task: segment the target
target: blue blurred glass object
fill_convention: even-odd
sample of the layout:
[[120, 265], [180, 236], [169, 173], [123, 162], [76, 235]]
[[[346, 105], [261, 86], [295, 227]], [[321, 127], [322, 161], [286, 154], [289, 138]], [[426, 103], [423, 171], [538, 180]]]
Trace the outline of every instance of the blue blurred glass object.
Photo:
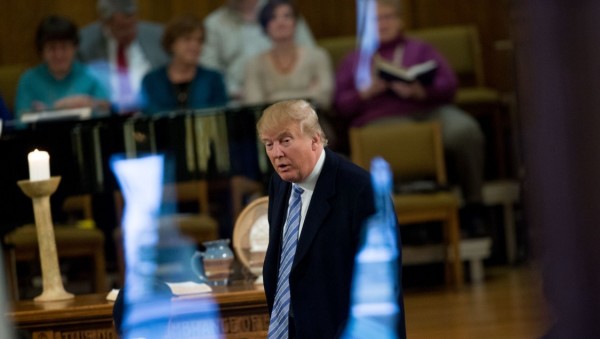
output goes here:
[[[162, 206], [163, 183], [165, 171], [164, 155], [150, 155], [138, 158], [125, 158], [121, 156], [112, 156], [111, 167], [118, 181], [125, 200], [125, 207], [122, 223], [126, 269], [122, 300], [122, 320], [118, 329], [122, 338], [193, 338], [198, 336], [186, 332], [185, 323], [194, 323], [208, 335], [213, 338], [220, 338], [219, 314], [212, 298], [193, 299], [180, 303], [172, 303], [173, 294], [167, 284], [179, 278], [178, 269], [173, 269], [174, 266], [190, 271], [189, 263], [193, 248], [189, 242], [183, 239], [178, 240], [175, 229], [159, 227], [159, 215], [166, 210], [172, 212], [174, 206]], [[167, 240], [161, 240], [161, 236], [166, 236]], [[172, 326], [179, 321], [180, 326]], [[173, 319], [174, 314], [178, 319]]]
[[371, 167], [372, 180], [376, 205], [376, 214], [369, 219], [363, 229], [362, 243], [355, 259], [355, 267], [352, 290], [350, 315], [347, 328], [344, 333], [343, 338], [397, 338], [397, 325], [401, 310], [398, 304], [398, 294], [400, 290], [398, 252], [396, 218], [391, 199], [392, 189], [392, 175], [388, 164], [381, 158], [374, 158]]
[[170, 301], [170, 295], [157, 290], [156, 279], [157, 263], [155, 259], [157, 255], [158, 231], [158, 217], [161, 203], [163, 172], [163, 155], [153, 155], [140, 158], [129, 159], [116, 157], [112, 159], [111, 165], [120, 186], [126, 203], [122, 222], [126, 268], [123, 300], [124, 304], [122, 331], [124, 338], [153, 337], [152, 334], [166, 333], [169, 315], [164, 312], [169, 309]]
[[355, 87], [360, 91], [364, 90], [370, 86], [372, 82], [372, 58], [379, 45], [378, 30], [377, 32], [376, 4], [376, 0], [357, 0], [356, 6], [357, 10], [357, 34], [359, 49], [359, 58], [357, 70], [355, 76]]

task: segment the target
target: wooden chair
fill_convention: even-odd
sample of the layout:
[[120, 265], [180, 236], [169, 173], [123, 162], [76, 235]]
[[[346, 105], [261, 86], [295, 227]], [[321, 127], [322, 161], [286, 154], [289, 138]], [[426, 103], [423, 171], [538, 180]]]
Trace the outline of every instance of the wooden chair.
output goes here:
[[318, 39], [317, 44], [325, 50], [328, 54], [331, 60], [334, 70], [338, 68], [341, 63], [346, 55], [357, 48], [357, 41], [356, 36], [352, 35], [347, 35], [343, 36]]
[[230, 179], [231, 192], [232, 212], [233, 220], [237, 219], [240, 214], [247, 204], [244, 203], [247, 198], [251, 199], [258, 196], [263, 192], [263, 188], [261, 183], [250, 179], [244, 176], [236, 175]]
[[[209, 214], [208, 191], [207, 181], [201, 180], [192, 180], [188, 181], [165, 185], [163, 191], [163, 201], [166, 203], [174, 203], [181, 204], [190, 203], [196, 205], [194, 213], [177, 213], [169, 215], [164, 215], [159, 218], [159, 233], [161, 228], [175, 227], [181, 235], [187, 237], [197, 245], [203, 242], [218, 239], [218, 222]], [[118, 266], [121, 282], [123, 282], [125, 271], [125, 261], [122, 234], [122, 229], [119, 227], [114, 230], [113, 236], [116, 246]], [[120, 226], [124, 207], [124, 201], [120, 192], [115, 192], [115, 202], [117, 222]]]
[[498, 103], [499, 99], [499, 95], [498, 91], [486, 86], [484, 69], [478, 30], [476, 26], [470, 25], [456, 25], [454, 26], [444, 26], [413, 30], [406, 33], [410, 36], [427, 42], [436, 48], [446, 59], [460, 80], [460, 86], [457, 93], [456, 100], [457, 104], [467, 104], [479, 102], [489, 102]]
[[[70, 224], [66, 225], [55, 224], [54, 230], [57, 249], [59, 259], [87, 257], [93, 261], [93, 286], [95, 292], [100, 293], [106, 292], [106, 275], [104, 251], [104, 235], [100, 230], [93, 228], [80, 228]], [[35, 225], [29, 224], [18, 228], [4, 236], [4, 256], [10, 293], [14, 300], [19, 300], [19, 292], [17, 276], [17, 262], [24, 261], [34, 261], [39, 260], [39, 249]], [[65, 199], [62, 207], [72, 221], [84, 220], [88, 224], [93, 224], [92, 201], [90, 194], [70, 196]]]
[[71, 223], [74, 223], [78, 220], [93, 220], [92, 202], [92, 198], [90, 194], [83, 194], [81, 195], [74, 195], [66, 197], [63, 202], [62, 209], [67, 213]]
[[455, 97], [455, 103], [463, 109], [478, 119], [486, 131], [489, 142], [488, 154], [494, 155], [488, 159], [494, 162], [492, 167], [497, 171], [496, 175], [500, 177], [506, 176], [508, 171], [508, 156], [506, 146], [506, 136], [505, 129], [510, 127], [510, 117], [507, 113], [507, 105], [501, 97], [499, 91], [486, 85], [483, 57], [481, 50], [481, 44], [477, 27], [473, 25], [450, 25], [413, 30], [408, 32], [409, 36], [420, 39], [427, 42], [433, 46], [446, 58], [459, 79], [460, 84]]
[[[437, 123], [390, 122], [385, 124], [349, 129], [351, 157], [353, 162], [368, 170], [372, 157], [381, 156], [389, 163], [395, 179], [407, 180], [428, 179], [433, 180], [439, 185], [443, 186], [447, 183], [440, 128]], [[463, 282], [463, 273], [460, 252], [460, 236], [458, 214], [459, 198], [449, 191], [436, 191], [429, 193], [418, 193], [394, 194], [393, 198], [395, 209], [400, 225], [430, 222], [441, 222], [443, 226], [445, 244], [451, 254], [446, 253], [446, 281], [460, 287]]]

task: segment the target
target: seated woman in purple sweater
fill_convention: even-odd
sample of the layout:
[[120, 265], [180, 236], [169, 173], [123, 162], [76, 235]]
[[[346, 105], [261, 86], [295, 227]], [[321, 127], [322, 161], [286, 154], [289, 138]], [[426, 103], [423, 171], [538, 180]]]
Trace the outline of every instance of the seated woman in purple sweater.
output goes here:
[[377, 27], [379, 39], [379, 46], [375, 55], [393, 64], [405, 68], [432, 60], [437, 64], [437, 70], [431, 83], [426, 85], [417, 82], [386, 81], [374, 74], [369, 85], [359, 87], [355, 81], [360, 54], [357, 50], [346, 57], [337, 71], [334, 102], [336, 112], [341, 116], [348, 119], [351, 126], [359, 126], [384, 122], [390, 119], [404, 119], [410, 121], [436, 120], [440, 122], [444, 146], [450, 161], [449, 167], [457, 174], [464, 198], [471, 210], [481, 210], [484, 161], [484, 137], [476, 120], [453, 104], [453, 100], [458, 84], [457, 78], [446, 60], [431, 46], [421, 41], [405, 37], [403, 33], [403, 23], [400, 17], [400, 7], [397, 1], [389, 0], [377, 0]]

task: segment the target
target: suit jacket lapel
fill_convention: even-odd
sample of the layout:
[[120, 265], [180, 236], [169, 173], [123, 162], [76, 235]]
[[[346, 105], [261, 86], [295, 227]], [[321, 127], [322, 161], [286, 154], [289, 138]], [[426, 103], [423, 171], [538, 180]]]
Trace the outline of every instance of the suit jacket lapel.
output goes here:
[[265, 273], [270, 272], [270, 274], [265, 274], [264, 279], [265, 291], [268, 299], [272, 302], [274, 297], [279, 267], [282, 237], [282, 233], [287, 212], [287, 203], [289, 199], [289, 193], [291, 189], [291, 184], [282, 181], [275, 173], [271, 183], [275, 191], [270, 194], [269, 207], [269, 221], [270, 225], [269, 230], [269, 238], [270, 240], [266, 255], [263, 269]]
[[334, 196], [335, 192], [335, 178], [337, 170], [338, 162], [336, 155], [326, 149], [326, 156], [324, 164], [315, 187], [303, 226], [293, 263], [292, 270], [302, 259], [307, 253], [309, 248], [324, 220], [327, 216], [331, 207], [329, 202], [330, 198]]
[[276, 246], [272, 248], [277, 250], [277, 258], [279, 258], [279, 253], [281, 250], [282, 233], [287, 215], [287, 207], [291, 190], [291, 184], [286, 182], [280, 181], [280, 185], [278, 187], [278, 191], [275, 196], [279, 198], [275, 200], [273, 207], [272, 207], [274, 212], [273, 219], [274, 225], [270, 227], [271, 233], [270, 239], [276, 240]]

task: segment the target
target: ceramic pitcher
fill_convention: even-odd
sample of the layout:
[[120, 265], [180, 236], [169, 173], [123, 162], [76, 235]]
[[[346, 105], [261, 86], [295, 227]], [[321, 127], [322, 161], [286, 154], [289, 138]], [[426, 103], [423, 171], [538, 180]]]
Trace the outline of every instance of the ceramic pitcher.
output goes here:
[[222, 286], [227, 285], [232, 269], [234, 255], [229, 246], [230, 240], [228, 239], [220, 239], [218, 240], [204, 242], [205, 251], [196, 251], [191, 259], [191, 265], [194, 272], [201, 282], [205, 283], [211, 286]]

